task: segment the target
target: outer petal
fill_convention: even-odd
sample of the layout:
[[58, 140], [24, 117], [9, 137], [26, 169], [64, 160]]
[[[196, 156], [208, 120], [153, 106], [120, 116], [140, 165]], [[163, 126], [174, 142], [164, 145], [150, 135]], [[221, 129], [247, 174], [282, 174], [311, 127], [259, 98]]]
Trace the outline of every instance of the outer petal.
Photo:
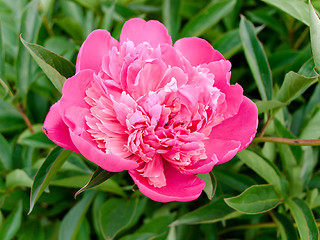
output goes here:
[[243, 101], [239, 109], [239, 112], [233, 117], [224, 121], [220, 124], [212, 129], [211, 136], [217, 139], [230, 140], [235, 140], [241, 142], [241, 146], [239, 150], [240, 151], [245, 148], [250, 144], [256, 133], [258, 124], [258, 111], [256, 106], [251, 100], [246, 97], [244, 97]]
[[186, 59], [188, 59], [192, 66], [197, 66], [204, 63], [208, 63], [221, 60], [225, 60], [222, 54], [218, 51], [214, 49], [213, 48], [206, 40], [200, 38], [194, 37], [190, 37], [192, 38], [182, 38], [175, 42], [174, 47], [180, 51]]
[[218, 158], [219, 164], [225, 162], [229, 160], [238, 152], [245, 148], [250, 144], [256, 133], [258, 124], [258, 111], [256, 105], [250, 100], [246, 97], [243, 97], [243, 101], [239, 109], [238, 113], [234, 116], [224, 121], [220, 124], [214, 127], [213, 127], [208, 140], [205, 141], [206, 147], [207, 153], [206, 151], [207, 156], [211, 156], [214, 154], [216, 154]]
[[[219, 113], [223, 114], [224, 120], [236, 114], [239, 110], [239, 108], [243, 100], [243, 91], [242, 87], [238, 84], [230, 85], [230, 81], [231, 71], [230, 73], [231, 66], [231, 62], [224, 60], [219, 60], [221, 61], [212, 62], [207, 65], [210, 71], [210, 72], [214, 74], [214, 87], [216, 87], [225, 94], [225, 102], [226, 106], [221, 106], [221, 109], [217, 109]], [[222, 109], [225, 108], [227, 109]]]
[[[78, 107], [79, 108], [89, 109], [90, 106], [86, 103], [85, 99], [86, 95], [86, 91], [91, 85], [93, 80], [93, 76], [94, 72], [91, 70], [85, 70], [81, 71], [72, 77], [66, 80], [62, 90], [63, 94], [60, 101], [60, 108], [61, 116], [65, 123], [73, 130], [75, 127], [74, 123], [69, 120], [66, 116], [67, 113], [70, 108]], [[70, 115], [70, 111], [68, 114]]]
[[187, 174], [203, 174], [207, 173], [211, 171], [214, 165], [218, 164], [218, 159], [216, 155], [214, 154], [210, 154], [211, 158], [206, 158], [208, 159], [201, 160], [191, 166], [186, 168], [182, 173]]
[[172, 41], [169, 35], [167, 30], [164, 25], [157, 21], [151, 20], [147, 22], [145, 20], [137, 18], [128, 20], [124, 25], [120, 37], [120, 43], [126, 42], [128, 39], [136, 45], [140, 43], [147, 42], [153, 47], [157, 47], [160, 44], [167, 44], [172, 45]]
[[227, 140], [214, 139], [210, 139], [206, 141], [206, 152], [207, 156], [211, 159], [217, 159], [216, 163], [214, 164], [221, 164], [230, 160], [236, 155], [239, 150], [241, 145], [240, 141], [236, 141], [232, 140], [231, 141]]
[[130, 160], [126, 160], [118, 156], [111, 154], [107, 154], [101, 150], [96, 147], [90, 139], [85, 136], [86, 134], [84, 131], [80, 136], [71, 131], [70, 130], [70, 134], [71, 138], [75, 145], [79, 150], [81, 154], [89, 160], [96, 164], [102, 168], [108, 171], [115, 172], [119, 172], [125, 170], [129, 170], [134, 169], [138, 167], [138, 164], [134, 161]]
[[63, 121], [60, 114], [60, 101], [56, 103], [51, 107], [49, 112], [46, 117], [45, 121], [43, 125], [43, 131], [47, 136], [48, 138], [58, 145], [66, 149], [73, 151], [78, 152], [77, 148], [74, 145], [70, 137], [69, 130], [65, 123]]
[[117, 46], [119, 45], [118, 41], [111, 37], [110, 33], [105, 30], [98, 29], [89, 34], [89, 35], [82, 45], [79, 52], [77, 59], [76, 66], [76, 73], [82, 70], [89, 69], [96, 71], [99, 71], [101, 67], [102, 61], [103, 56], [106, 55], [113, 46]]
[[147, 179], [142, 177], [137, 171], [129, 171], [129, 173], [140, 190], [143, 194], [155, 201], [164, 202], [179, 201], [183, 202], [190, 201], [194, 200], [199, 197], [205, 185], [205, 182], [193, 175], [186, 175], [182, 174], [168, 163], [164, 163], [164, 172], [166, 179], [166, 186], [159, 188], [154, 187], [149, 184]]

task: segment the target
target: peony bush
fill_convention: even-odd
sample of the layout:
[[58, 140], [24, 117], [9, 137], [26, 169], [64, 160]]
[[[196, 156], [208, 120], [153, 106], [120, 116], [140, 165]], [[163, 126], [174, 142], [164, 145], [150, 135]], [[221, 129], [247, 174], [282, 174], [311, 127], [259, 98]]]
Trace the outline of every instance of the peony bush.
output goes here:
[[105, 0], [77, 1], [65, 0], [0, 0], [0, 240], [92, 240], [142, 240], [271, 239], [306, 240], [319, 239], [320, 213], [320, 127], [320, 74], [320, 6], [317, 0], [253, 0], [249, 1], [227, 0], [135, 0], [117, 1]]
[[244, 96], [242, 87], [238, 84], [230, 85], [231, 63], [227, 60], [204, 39], [195, 37], [178, 39], [172, 47], [172, 41], [165, 27], [158, 21], [146, 21], [136, 18], [127, 21], [124, 25], [118, 42], [105, 30], [94, 30], [81, 46], [76, 62], [76, 74], [65, 82], [60, 100], [52, 106], [43, 126], [43, 130], [51, 140], [62, 147], [77, 152], [107, 171], [116, 172], [127, 170], [141, 192], [153, 200], [162, 202], [177, 201], [190, 201], [198, 198], [206, 183], [195, 175], [209, 173], [215, 165], [223, 163], [233, 158], [235, 154], [248, 146], [255, 135], [258, 122], [257, 108], [253, 102]]

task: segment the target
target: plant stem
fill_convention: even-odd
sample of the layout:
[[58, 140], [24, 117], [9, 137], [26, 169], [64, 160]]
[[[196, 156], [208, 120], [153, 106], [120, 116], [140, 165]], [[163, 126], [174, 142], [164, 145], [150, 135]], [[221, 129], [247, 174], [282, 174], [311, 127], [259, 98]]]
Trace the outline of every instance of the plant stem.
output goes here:
[[[34, 133], [34, 130], [31, 123], [22, 106], [19, 102], [15, 104], [17, 105], [16, 106], [22, 117], [25, 122], [31, 133]], [[3, 80], [0, 77], [0, 85], [7, 90], [10, 96], [10, 97], [14, 97], [14, 94], [13, 93]]]
[[[236, 226], [227, 228], [219, 232], [219, 236], [220, 235], [230, 232], [238, 230], [251, 229], [268, 228], [276, 228], [277, 226], [277, 224], [273, 222], [268, 222], [270, 223], [263, 223], [249, 224]], [[317, 227], [320, 227], [320, 222], [316, 222]], [[293, 223], [294, 227], [297, 227], [296, 223]]]
[[254, 138], [253, 142], [271, 142], [284, 144], [298, 146], [320, 146], [320, 139], [294, 139], [275, 137], [258, 137]]
[[34, 133], [34, 130], [32, 125], [29, 119], [20, 103], [17, 103], [17, 107], [19, 111], [20, 112], [22, 117], [25, 122], [31, 133]]

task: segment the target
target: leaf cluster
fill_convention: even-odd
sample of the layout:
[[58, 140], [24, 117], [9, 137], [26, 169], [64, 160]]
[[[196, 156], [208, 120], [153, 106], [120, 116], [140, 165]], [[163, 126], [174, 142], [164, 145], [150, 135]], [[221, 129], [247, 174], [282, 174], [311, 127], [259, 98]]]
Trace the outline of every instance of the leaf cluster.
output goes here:
[[[184, 239], [318, 239], [320, 219], [320, 173], [319, 169], [320, 121], [320, 88], [319, 84], [320, 62], [320, 38], [319, 1], [289, 0], [212, 0], [153, 0], [40, 0], [0, 0], [0, 213], [0, 239], [81, 239], [119, 239], [123, 240], [140, 239]], [[74, 74], [74, 64], [81, 44], [91, 31], [98, 28], [107, 29], [117, 39], [124, 22], [133, 17], [159, 20], [165, 24], [174, 41], [183, 37], [198, 36], [207, 40], [232, 63], [232, 84], [237, 82], [243, 86], [245, 95], [254, 100], [259, 109], [259, 126], [257, 135], [248, 149], [241, 151], [232, 161], [215, 167], [209, 174], [198, 176], [206, 181], [205, 191], [198, 200], [188, 203], [156, 203], [146, 198], [137, 190], [126, 173], [114, 175], [96, 167], [82, 156], [55, 146], [43, 133], [41, 127], [49, 108], [61, 95], [64, 80]], [[75, 200], [74, 195], [84, 191]]]

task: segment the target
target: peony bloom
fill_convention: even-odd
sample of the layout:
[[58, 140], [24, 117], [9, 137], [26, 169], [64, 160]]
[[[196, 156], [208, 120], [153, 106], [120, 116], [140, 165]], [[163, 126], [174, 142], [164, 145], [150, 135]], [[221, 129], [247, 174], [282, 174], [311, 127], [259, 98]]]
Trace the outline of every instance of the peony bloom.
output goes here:
[[61, 99], [52, 106], [46, 118], [43, 128], [49, 139], [64, 148], [78, 152], [107, 171], [116, 172], [127, 170], [141, 192], [153, 200], [162, 202], [179, 201], [190, 201], [199, 197], [206, 183], [195, 175], [204, 174], [212, 170], [213, 166], [230, 160], [235, 154], [248, 146], [255, 135], [257, 127], [257, 109], [254, 103], [243, 95], [243, 88], [238, 84], [230, 85], [230, 72], [231, 64], [205, 40], [196, 37], [179, 39], [172, 47], [172, 41], [165, 27], [157, 21], [145, 21], [141, 19], [131, 19], [124, 24], [119, 42], [110, 36], [107, 30], [95, 30], [87, 38], [80, 49], [76, 64], [76, 74], [65, 82]]

